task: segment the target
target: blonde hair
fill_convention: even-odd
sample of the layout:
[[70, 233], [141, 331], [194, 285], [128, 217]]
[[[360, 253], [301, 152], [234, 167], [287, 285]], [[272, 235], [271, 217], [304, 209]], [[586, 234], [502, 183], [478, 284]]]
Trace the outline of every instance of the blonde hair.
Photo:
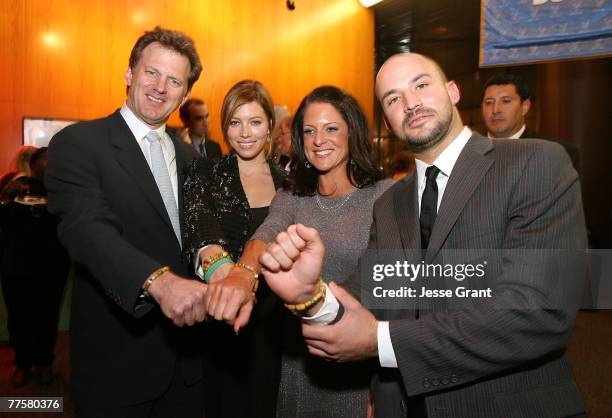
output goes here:
[[22, 145], [17, 149], [10, 162], [9, 171], [15, 171], [18, 173], [22, 173], [28, 176], [32, 175], [29, 163], [32, 156], [37, 149], [37, 147], [29, 145]]

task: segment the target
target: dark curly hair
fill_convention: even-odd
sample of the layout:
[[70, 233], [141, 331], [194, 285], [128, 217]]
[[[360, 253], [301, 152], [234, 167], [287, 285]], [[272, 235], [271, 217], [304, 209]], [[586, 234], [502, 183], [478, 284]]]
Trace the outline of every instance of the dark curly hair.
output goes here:
[[299, 196], [314, 196], [317, 190], [319, 172], [310, 164], [306, 165], [307, 160], [304, 150], [304, 134], [303, 129], [304, 115], [308, 106], [314, 103], [327, 103], [333, 106], [340, 114], [348, 127], [349, 156], [346, 170], [350, 182], [356, 187], [361, 188], [376, 182], [382, 178], [382, 173], [374, 160], [371, 152], [370, 133], [365, 115], [355, 98], [338, 87], [332, 86], [321, 86], [316, 88], [302, 100], [295, 114], [292, 125], [292, 147], [294, 151], [294, 155], [291, 161], [289, 176], [286, 181], [284, 187]]

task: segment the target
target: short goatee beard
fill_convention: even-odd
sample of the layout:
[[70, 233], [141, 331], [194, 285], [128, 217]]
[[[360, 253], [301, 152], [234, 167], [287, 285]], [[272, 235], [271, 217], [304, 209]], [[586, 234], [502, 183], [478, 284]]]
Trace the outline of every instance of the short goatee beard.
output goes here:
[[407, 143], [412, 151], [420, 151], [428, 149], [441, 141], [447, 134], [454, 116], [451, 110], [450, 117], [446, 119], [439, 120], [430, 133], [426, 137], [416, 138], [410, 137], [404, 133], [407, 127], [409, 120], [416, 115], [425, 113], [426, 114], [437, 114], [436, 112], [429, 109], [417, 109], [417, 110], [409, 112], [405, 118], [402, 124], [403, 129], [401, 139]]

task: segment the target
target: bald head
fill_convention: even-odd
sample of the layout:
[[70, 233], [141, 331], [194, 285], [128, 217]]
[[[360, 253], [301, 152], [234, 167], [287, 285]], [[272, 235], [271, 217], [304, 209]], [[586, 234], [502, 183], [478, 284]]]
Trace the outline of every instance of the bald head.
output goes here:
[[460, 97], [459, 89], [453, 81], [449, 82], [438, 64], [430, 58], [416, 53], [402, 53], [391, 56], [381, 67], [376, 78], [376, 94], [381, 104], [388, 127], [392, 129], [396, 136], [406, 141], [415, 153], [428, 150], [445, 141], [452, 141], [462, 128], [462, 122], [455, 106], [458, 102]]
[[386, 60], [378, 71], [376, 78], [376, 93], [379, 100], [381, 100], [385, 92], [380, 89], [381, 86], [388, 75], [397, 73], [398, 69], [416, 66], [426, 69], [429, 74], [436, 75], [444, 84], [448, 81], [441, 67], [431, 58], [421, 54], [408, 52], [406, 53], [400, 53], [393, 55]]

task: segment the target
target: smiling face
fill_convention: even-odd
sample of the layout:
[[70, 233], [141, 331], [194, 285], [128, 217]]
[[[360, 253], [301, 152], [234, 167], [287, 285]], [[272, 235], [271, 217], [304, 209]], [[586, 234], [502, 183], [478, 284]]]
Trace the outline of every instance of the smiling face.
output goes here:
[[384, 112], [386, 122], [396, 135], [407, 142], [414, 151], [424, 150], [432, 147], [446, 138], [452, 126], [458, 124], [454, 119], [454, 105], [459, 101], [460, 93], [455, 83], [446, 81], [440, 69], [428, 59], [418, 54], [399, 54], [387, 60], [377, 75], [376, 86], [376, 93]]
[[321, 174], [334, 173], [344, 173], [346, 176], [346, 170], [349, 154], [349, 133], [348, 126], [340, 113], [331, 104], [322, 102], [314, 102], [307, 107], [304, 113], [303, 126], [303, 130], [304, 152], [307, 159]]
[[125, 76], [127, 85], [129, 88], [128, 93], [127, 104], [134, 114], [151, 128], [156, 129], [165, 124], [170, 115], [186, 100], [188, 93], [187, 81], [190, 69], [190, 64], [188, 58], [171, 49], [165, 47], [155, 42], [148, 45], [143, 51], [140, 59], [133, 68], [128, 68]]
[[226, 135], [227, 140], [232, 148], [241, 160], [250, 160], [262, 155], [264, 155], [265, 147], [269, 139], [269, 123], [264, 110], [259, 103], [254, 101], [238, 106], [230, 119]]
[[519, 131], [524, 124], [524, 117], [530, 109], [530, 100], [521, 101], [521, 97], [517, 92], [515, 84], [505, 84], [503, 85], [491, 85], [486, 88], [481, 106], [482, 114], [485, 124], [490, 135], [495, 138], [507, 138]]

